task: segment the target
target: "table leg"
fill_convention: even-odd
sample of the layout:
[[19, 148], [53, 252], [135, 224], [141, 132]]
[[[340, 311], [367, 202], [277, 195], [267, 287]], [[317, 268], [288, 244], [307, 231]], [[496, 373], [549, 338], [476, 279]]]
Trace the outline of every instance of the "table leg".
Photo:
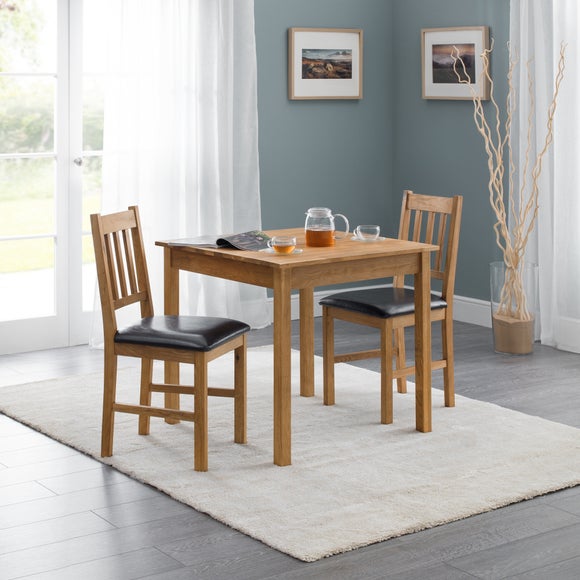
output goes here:
[[[166, 315], [179, 315], [179, 270], [171, 267], [171, 248], [166, 247], [164, 250], [164, 311]], [[170, 384], [179, 384], [179, 364], [174, 362], [165, 362], [164, 369], [164, 382]], [[179, 394], [165, 393], [165, 408], [178, 409], [180, 405], [179, 398]], [[179, 420], [173, 419], [165, 419], [167, 423], [174, 424], [179, 423]]]
[[273, 411], [274, 425], [274, 463], [279, 466], [286, 466], [291, 464], [291, 292], [290, 283], [287, 273], [280, 272], [275, 274], [274, 285], [274, 327], [273, 331], [274, 351], [274, 390], [273, 399], [274, 407]]
[[430, 252], [421, 252], [419, 256], [419, 270], [415, 275], [415, 354], [416, 376], [416, 430], [423, 432], [428, 432], [432, 431], [431, 418], [431, 390], [432, 368], [431, 337], [430, 292]]
[[307, 397], [311, 397], [315, 395], [314, 372], [314, 292], [313, 288], [300, 289], [300, 392], [301, 396]]

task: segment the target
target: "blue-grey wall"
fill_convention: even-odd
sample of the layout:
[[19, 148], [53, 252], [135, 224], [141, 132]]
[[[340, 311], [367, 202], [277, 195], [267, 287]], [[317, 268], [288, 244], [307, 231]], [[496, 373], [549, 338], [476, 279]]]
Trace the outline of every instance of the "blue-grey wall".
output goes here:
[[[464, 194], [464, 209], [456, 294], [488, 300], [488, 263], [498, 257], [492, 230], [493, 221], [487, 193], [487, 165], [480, 136], [476, 132], [472, 117], [472, 104], [468, 101], [434, 101], [421, 99], [421, 28], [454, 26], [489, 25], [496, 44], [492, 62], [497, 94], [503, 99], [507, 66], [506, 46], [509, 24], [509, 0], [274, 0], [255, 0], [256, 36], [258, 59], [259, 138], [263, 228], [293, 227], [303, 225], [305, 211], [312, 206], [327, 206], [348, 216], [353, 226], [359, 223], [379, 223], [387, 235], [396, 236], [402, 189], [438, 195]], [[363, 99], [340, 101], [292, 101], [287, 98], [287, 30], [291, 27], [362, 28], [364, 33]]]
[[399, 54], [405, 57], [397, 59], [395, 105], [394, 146], [393, 209], [397, 206], [396, 192], [406, 188], [420, 192], [440, 195], [463, 194], [464, 204], [456, 286], [456, 295], [489, 300], [489, 262], [499, 258], [492, 227], [494, 222], [488, 196], [488, 178], [487, 161], [481, 136], [476, 132], [471, 101], [425, 100], [421, 98], [421, 62], [420, 37], [422, 28], [488, 25], [495, 44], [491, 61], [496, 95], [503, 104], [507, 89], [507, 44], [509, 32], [509, 2], [505, 0], [446, 0], [394, 0], [393, 5], [393, 40]]
[[[327, 206], [337, 212], [346, 214], [353, 224], [372, 221], [386, 227], [390, 214], [393, 149], [392, 116], [394, 112], [392, 73], [391, 1], [371, 0], [256, 0], [255, 7], [258, 63], [259, 132], [263, 223], [265, 228], [302, 226], [308, 207]], [[362, 28], [364, 35], [364, 91], [362, 100], [292, 101], [288, 99], [287, 74], [287, 30], [292, 27]]]

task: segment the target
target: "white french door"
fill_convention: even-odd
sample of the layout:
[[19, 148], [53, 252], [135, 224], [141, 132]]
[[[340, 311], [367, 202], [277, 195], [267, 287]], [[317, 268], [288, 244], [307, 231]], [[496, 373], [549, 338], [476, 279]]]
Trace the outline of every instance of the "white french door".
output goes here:
[[65, 346], [87, 342], [94, 303], [95, 275], [89, 225], [89, 214], [100, 209], [103, 119], [102, 93], [99, 89], [99, 51], [98, 0], [22, 0], [0, 3], [0, 35], [3, 47], [0, 56], [0, 354]]

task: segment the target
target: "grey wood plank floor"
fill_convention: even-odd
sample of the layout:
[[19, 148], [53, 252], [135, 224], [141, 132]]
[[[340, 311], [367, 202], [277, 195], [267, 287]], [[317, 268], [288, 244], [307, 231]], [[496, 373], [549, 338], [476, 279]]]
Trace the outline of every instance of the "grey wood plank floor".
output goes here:
[[[557, 580], [580, 579], [580, 486], [308, 564], [278, 552], [101, 464], [0, 414], [0, 578], [71, 579], [246, 579], [407, 579], [532, 578]], [[490, 330], [460, 322], [455, 325], [457, 393], [580, 428], [580, 356], [537, 345], [532, 356], [510, 357], [493, 353]], [[0, 386], [102, 370], [102, 353], [84, 346], [0, 357]], [[373, 331], [353, 326], [337, 325], [337, 342], [367, 348], [376, 341]], [[271, 328], [251, 332], [250, 346], [272, 343]], [[378, 360], [356, 363], [378, 372]], [[442, 387], [441, 371], [434, 373], [434, 388]], [[317, 350], [320, 354], [320, 320], [316, 320]], [[293, 342], [298, 348], [298, 326], [293, 327]], [[434, 349], [439, 349], [438, 331], [434, 326]]]

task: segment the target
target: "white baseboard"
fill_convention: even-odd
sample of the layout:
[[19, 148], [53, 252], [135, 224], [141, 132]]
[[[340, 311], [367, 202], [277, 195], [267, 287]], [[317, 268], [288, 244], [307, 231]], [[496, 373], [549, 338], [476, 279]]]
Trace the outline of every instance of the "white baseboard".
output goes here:
[[454, 298], [454, 320], [473, 324], [489, 328], [491, 328], [491, 305], [489, 301], [480, 300], [456, 295]]
[[[454, 296], [454, 320], [491, 328], [490, 303], [487, 301], [459, 296]], [[325, 291], [319, 291], [314, 293], [314, 316], [322, 316], [322, 311], [319, 302], [322, 298], [330, 294], [337, 292], [339, 290], [327, 290]], [[298, 294], [293, 294], [291, 302], [291, 316], [293, 320], [299, 319], [299, 298]], [[270, 320], [272, 320], [272, 298], [268, 298], [268, 304], [270, 311]], [[365, 286], [365, 288], [381, 287], [379, 286]], [[348, 289], [351, 290], [362, 289], [363, 287]]]

